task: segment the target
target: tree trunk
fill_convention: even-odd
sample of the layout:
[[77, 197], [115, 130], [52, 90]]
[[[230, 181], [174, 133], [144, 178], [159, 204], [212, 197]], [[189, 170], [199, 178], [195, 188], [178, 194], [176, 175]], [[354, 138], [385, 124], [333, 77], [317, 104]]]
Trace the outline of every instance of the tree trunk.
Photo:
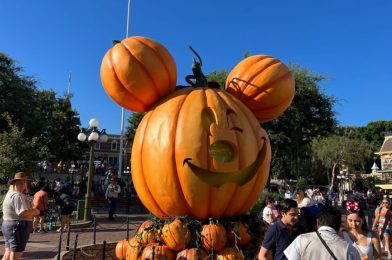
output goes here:
[[332, 175], [331, 178], [331, 183], [330, 188], [332, 191], [332, 189], [335, 185], [336, 180], [335, 169], [337, 165], [337, 163], [334, 163], [331, 174]]

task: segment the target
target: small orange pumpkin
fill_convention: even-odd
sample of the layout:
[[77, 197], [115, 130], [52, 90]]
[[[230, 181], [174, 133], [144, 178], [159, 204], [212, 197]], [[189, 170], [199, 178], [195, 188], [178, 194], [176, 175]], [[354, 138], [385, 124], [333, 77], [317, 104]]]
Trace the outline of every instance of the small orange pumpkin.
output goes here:
[[177, 78], [177, 71], [175, 61], [167, 49], [159, 43], [146, 37], [138, 36], [134, 36], [125, 39], [121, 42], [114, 45], [105, 55], [102, 61], [100, 72], [101, 80], [103, 86], [108, 95], [118, 104], [123, 107], [138, 112], [145, 112], [159, 100], [175, 90]]
[[289, 106], [294, 98], [295, 90], [295, 83], [294, 78], [288, 67], [279, 60], [267, 55], [255, 55], [246, 58], [236, 65], [229, 74], [226, 81], [226, 90], [240, 100], [250, 108], [260, 122], [265, 122], [273, 120], [282, 114]]
[[229, 233], [230, 241], [234, 244], [236, 240], [236, 236], [238, 237], [238, 241], [240, 245], [244, 245], [248, 244], [251, 240], [251, 236], [249, 232], [249, 228], [248, 224], [245, 223], [240, 221], [235, 221], [230, 228]]
[[238, 250], [234, 247], [229, 247], [225, 248], [216, 254], [216, 260], [241, 260], [245, 259], [245, 257], [241, 250]]
[[151, 245], [147, 245], [143, 251], [141, 259], [145, 259], [164, 260], [174, 260], [176, 255], [176, 254], [165, 245], [153, 244], [149, 244]]
[[140, 253], [142, 249], [142, 246], [137, 237], [132, 237], [128, 242], [126, 254], [125, 260], [137, 260]]
[[137, 234], [136, 236], [138, 240], [143, 246], [147, 245], [151, 243], [156, 243], [157, 241], [157, 232], [153, 226], [153, 222], [149, 220], [145, 221], [145, 223], [144, 221], [138, 229]]
[[179, 219], [176, 219], [170, 223], [164, 225], [162, 229], [162, 234], [161, 236], [166, 245], [171, 249], [177, 251], [184, 249], [188, 244], [191, 240], [191, 236], [190, 231], [186, 225]]
[[217, 224], [210, 222], [210, 224], [203, 225], [201, 235], [201, 240], [203, 245], [207, 250], [211, 250], [218, 251], [225, 247], [225, 246], [227, 242], [227, 233], [223, 225]]
[[190, 249], [185, 249], [181, 251], [177, 254], [176, 260], [203, 260], [207, 259], [208, 255], [205, 250], [204, 250], [200, 248], [188, 248]]
[[121, 259], [125, 259], [127, 250], [128, 248], [128, 241], [126, 240], [119, 240], [115, 248], [115, 253], [116, 257]]

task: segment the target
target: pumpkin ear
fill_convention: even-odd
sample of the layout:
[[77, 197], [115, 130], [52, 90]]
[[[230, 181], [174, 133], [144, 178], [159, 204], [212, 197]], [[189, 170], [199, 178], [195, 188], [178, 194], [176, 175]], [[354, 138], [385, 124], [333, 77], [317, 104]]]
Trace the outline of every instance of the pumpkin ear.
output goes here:
[[158, 101], [176, 90], [177, 72], [175, 61], [167, 49], [159, 43], [151, 39], [140, 36], [133, 36], [115, 44], [105, 55], [102, 61], [100, 73], [102, 85], [107, 93], [116, 103], [125, 108], [137, 112], [144, 112], [149, 110]]
[[279, 60], [267, 55], [255, 55], [246, 58], [236, 65], [227, 77], [226, 84], [226, 90], [245, 104], [255, 115], [259, 122], [268, 122], [278, 117], [290, 106], [295, 94], [295, 83], [294, 78], [288, 67]]

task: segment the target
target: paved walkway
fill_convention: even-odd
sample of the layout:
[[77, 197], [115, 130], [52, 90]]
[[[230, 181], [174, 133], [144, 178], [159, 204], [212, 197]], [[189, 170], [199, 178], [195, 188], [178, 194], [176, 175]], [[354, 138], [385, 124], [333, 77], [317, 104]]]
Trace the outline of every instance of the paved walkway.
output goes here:
[[[147, 214], [141, 214], [137, 215], [133, 214], [128, 215], [124, 214], [115, 215], [115, 221], [109, 221], [106, 214], [99, 214], [95, 216], [97, 220], [96, 243], [98, 244], [102, 244], [104, 240], [111, 242], [118, 241], [126, 238], [127, 218], [128, 216], [130, 219], [130, 237], [135, 233], [137, 227], [145, 220], [151, 216]], [[52, 259], [58, 254], [59, 240], [59, 233], [52, 231], [47, 233], [35, 233], [31, 234], [26, 250], [22, 259], [37, 259], [41, 260], [48, 259]], [[79, 234], [78, 241], [78, 246], [93, 244], [93, 227], [88, 227], [86, 228], [71, 228], [70, 245], [72, 247], [74, 243], [76, 233]], [[0, 235], [0, 256], [2, 257], [4, 253], [4, 237]], [[67, 240], [67, 233], [63, 233], [62, 240], [62, 251], [65, 251]]]

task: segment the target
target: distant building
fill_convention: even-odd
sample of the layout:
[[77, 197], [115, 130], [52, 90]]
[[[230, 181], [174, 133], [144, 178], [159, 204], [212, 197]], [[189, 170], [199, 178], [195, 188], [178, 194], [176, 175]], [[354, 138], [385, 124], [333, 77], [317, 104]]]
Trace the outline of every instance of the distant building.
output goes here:
[[374, 153], [380, 156], [381, 164], [381, 170], [378, 172], [387, 172], [387, 171], [392, 173], [392, 133], [387, 133], [385, 136], [385, 138], [382, 146], [380, 150], [380, 152]]

